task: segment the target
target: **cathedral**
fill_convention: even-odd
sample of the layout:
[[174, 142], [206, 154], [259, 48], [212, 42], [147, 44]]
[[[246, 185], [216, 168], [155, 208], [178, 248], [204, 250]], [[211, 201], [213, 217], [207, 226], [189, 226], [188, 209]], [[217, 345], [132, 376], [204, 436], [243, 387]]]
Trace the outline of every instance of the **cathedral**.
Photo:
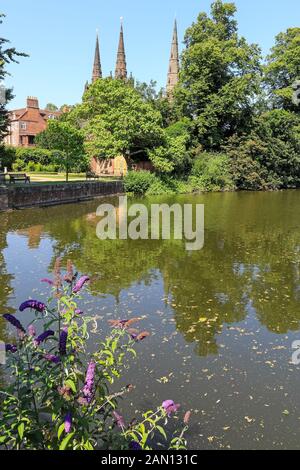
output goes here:
[[[177, 26], [177, 23], [175, 19], [172, 41], [166, 88], [167, 96], [171, 100], [173, 95], [173, 91], [179, 79], [179, 50]], [[123, 22], [121, 22], [121, 26], [119, 40], [116, 64], [114, 77], [117, 79], [127, 80], [128, 76], [124, 38]], [[99, 38], [97, 33], [93, 70], [92, 75], [92, 83], [103, 76], [102, 74], [102, 70], [100, 54]], [[88, 81], [85, 86], [85, 90], [89, 87]]]

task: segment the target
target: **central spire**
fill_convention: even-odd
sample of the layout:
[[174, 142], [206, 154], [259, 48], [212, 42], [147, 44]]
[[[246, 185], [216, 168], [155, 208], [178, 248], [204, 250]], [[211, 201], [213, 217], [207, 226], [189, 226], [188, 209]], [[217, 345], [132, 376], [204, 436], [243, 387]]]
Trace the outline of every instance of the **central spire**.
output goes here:
[[171, 100], [172, 98], [174, 89], [177, 84], [179, 80], [179, 73], [180, 69], [179, 62], [179, 49], [178, 40], [177, 25], [177, 21], [175, 20], [173, 35], [172, 42], [170, 59], [169, 66], [167, 86], [167, 94]]
[[102, 72], [100, 56], [100, 50], [99, 43], [98, 30], [97, 32], [96, 40], [95, 55], [93, 68], [92, 81], [93, 82], [95, 82], [97, 79], [102, 78]]
[[126, 80], [127, 78], [127, 69], [126, 58], [124, 42], [123, 23], [123, 18], [121, 18], [121, 27], [119, 41], [118, 49], [116, 66], [115, 73], [115, 78], [117, 79], [121, 79]]

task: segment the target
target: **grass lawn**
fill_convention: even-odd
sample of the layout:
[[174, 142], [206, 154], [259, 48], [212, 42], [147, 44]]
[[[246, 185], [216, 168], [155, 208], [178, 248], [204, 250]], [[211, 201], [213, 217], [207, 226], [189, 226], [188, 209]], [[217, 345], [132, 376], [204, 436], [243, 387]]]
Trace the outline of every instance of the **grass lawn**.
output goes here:
[[[31, 182], [64, 182], [66, 181], [66, 177], [65, 173], [48, 173], [32, 172], [28, 172], [27, 175], [30, 176]], [[70, 173], [69, 176], [69, 181], [79, 181], [86, 180], [86, 176], [85, 173]]]
[[[30, 176], [31, 183], [38, 183], [42, 184], [53, 183], [66, 183], [66, 177], [65, 173], [53, 173], [31, 172], [26, 172], [27, 175]], [[69, 173], [69, 182], [82, 181], [86, 181], [86, 173]], [[118, 180], [118, 177], [100, 177], [99, 180], [88, 180], [91, 181], [109, 181]], [[23, 183], [16, 183], [17, 186], [25, 184]], [[25, 173], [24, 171], [19, 173]], [[7, 180], [7, 184], [10, 185]]]

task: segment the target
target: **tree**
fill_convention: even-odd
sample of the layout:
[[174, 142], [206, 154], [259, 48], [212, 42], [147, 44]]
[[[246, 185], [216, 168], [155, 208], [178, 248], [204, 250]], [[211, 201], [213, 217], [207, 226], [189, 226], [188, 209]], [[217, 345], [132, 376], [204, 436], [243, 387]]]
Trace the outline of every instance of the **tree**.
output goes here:
[[163, 126], [164, 128], [176, 122], [179, 117], [176, 112], [176, 110], [164, 92], [164, 89], [156, 90], [157, 82], [152, 79], [149, 84], [142, 82], [136, 81], [135, 88], [139, 93], [145, 102], [151, 104], [153, 108], [161, 113], [162, 117]]
[[[18, 63], [15, 57], [21, 56], [25, 57], [28, 55], [23, 53], [17, 52], [14, 47], [8, 47], [9, 40], [0, 37], [0, 143], [7, 134], [8, 132], [9, 119], [8, 112], [6, 108], [7, 103], [13, 99], [12, 90], [4, 87], [3, 81], [7, 75], [9, 75], [6, 69], [6, 65], [12, 62]], [[0, 24], [4, 23], [2, 19], [6, 16], [0, 13]]]
[[51, 111], [58, 111], [58, 107], [54, 104], [52, 103], [48, 103], [45, 108], [46, 110]]
[[164, 144], [165, 136], [163, 131], [161, 114], [154, 109], [152, 105], [144, 101], [139, 92], [130, 85], [120, 80], [109, 79], [98, 80], [90, 86], [84, 95], [82, 104], [75, 107], [64, 119], [82, 131], [85, 138], [85, 149], [90, 157], [113, 158], [122, 153], [127, 159], [139, 160], [148, 158], [149, 150]]
[[254, 111], [254, 100], [260, 89], [260, 64], [261, 54], [258, 45], [248, 44], [244, 38], [238, 36], [237, 23], [234, 17], [236, 10], [234, 3], [224, 3], [220, 0], [216, 0], [211, 6], [211, 18], [205, 13], [200, 13], [197, 20], [187, 31], [185, 37], [186, 48], [182, 56], [182, 67], [179, 84], [175, 92], [175, 103], [179, 108], [182, 115], [190, 118], [194, 124], [199, 143], [203, 145], [205, 149], [219, 149], [223, 141], [230, 136], [238, 132], [244, 131], [249, 127]]
[[297, 80], [300, 80], [300, 27], [295, 28], [291, 28], [286, 31], [279, 34], [276, 38], [275, 46], [272, 48], [271, 53], [268, 57], [266, 66], [264, 71], [265, 75], [264, 79], [269, 95], [269, 101], [272, 107], [282, 108], [288, 110], [299, 110], [299, 107], [293, 103], [292, 98], [294, 92], [293, 85]]
[[254, 119], [253, 128], [251, 132], [240, 137], [236, 136], [232, 137], [226, 147], [226, 151], [231, 160], [232, 172], [234, 182], [239, 189], [271, 189], [292, 188], [300, 186], [300, 117], [295, 113], [283, 110], [271, 110]]
[[63, 161], [58, 162], [64, 166], [66, 173], [66, 181], [68, 181], [69, 173], [76, 165], [84, 164], [86, 159], [83, 146], [83, 136], [81, 132], [66, 122], [62, 122], [55, 120], [49, 121], [47, 129], [41, 133], [36, 138], [36, 142], [40, 147], [52, 150], [58, 150], [62, 152], [64, 156]]

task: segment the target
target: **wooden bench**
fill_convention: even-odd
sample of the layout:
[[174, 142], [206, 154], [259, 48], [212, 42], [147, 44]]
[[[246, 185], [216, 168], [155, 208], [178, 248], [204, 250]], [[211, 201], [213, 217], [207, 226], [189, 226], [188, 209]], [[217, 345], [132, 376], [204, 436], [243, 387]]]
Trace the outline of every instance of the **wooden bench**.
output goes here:
[[5, 184], [6, 180], [6, 176], [5, 173], [0, 173], [0, 184]]
[[86, 175], [86, 180], [98, 180], [100, 177], [93, 172], [87, 172]]
[[11, 183], [21, 182], [30, 183], [30, 177], [25, 174], [18, 173], [20, 174], [14, 173], [16, 174], [9, 174], [10, 182]]

